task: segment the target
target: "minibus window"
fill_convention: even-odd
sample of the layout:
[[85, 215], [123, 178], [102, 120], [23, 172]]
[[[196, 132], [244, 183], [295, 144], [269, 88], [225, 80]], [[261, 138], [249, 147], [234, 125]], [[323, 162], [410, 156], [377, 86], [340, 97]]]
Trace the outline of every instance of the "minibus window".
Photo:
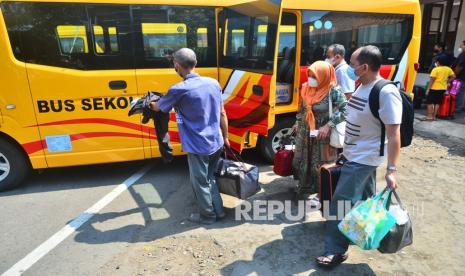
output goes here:
[[384, 64], [398, 64], [405, 52], [412, 37], [413, 25], [413, 15], [370, 13], [325, 11], [303, 11], [302, 45], [303, 49], [302, 64], [310, 64], [317, 60], [323, 60], [325, 57], [325, 52], [328, 46], [335, 43], [344, 45], [347, 51], [346, 58], [348, 59], [355, 49], [362, 46], [369, 45], [375, 45], [382, 51]]
[[270, 15], [260, 15], [250, 16], [239, 13], [233, 10], [226, 10], [227, 18], [224, 23], [225, 29], [225, 37], [222, 42], [223, 44], [222, 58], [220, 64], [225, 67], [243, 69], [247, 69], [259, 72], [268, 73], [272, 72], [274, 62], [274, 53], [277, 29], [277, 18]]
[[113, 54], [118, 53], [119, 49], [118, 37], [117, 28], [115, 27], [110, 27], [104, 28], [101, 26], [93, 25], [93, 32], [95, 44], [95, 50], [97, 54]]
[[87, 18], [85, 6], [81, 4], [68, 4], [25, 2], [3, 2], [1, 7], [5, 20], [12, 47], [14, 50], [15, 57], [19, 60], [29, 63], [77, 69], [86, 69], [87, 62], [91, 54], [89, 48], [86, 25]]
[[216, 47], [210, 47], [216, 44], [216, 32], [215, 9], [208, 7], [188, 7], [148, 5], [134, 5], [132, 9], [136, 42], [136, 64], [137, 68], [169, 68], [173, 66], [172, 59], [172, 54], [181, 48], [186, 47], [193, 49], [197, 55], [197, 67], [216, 67]]
[[144, 45], [145, 55], [147, 59], [154, 58], [159, 58], [169, 56], [176, 50], [187, 46], [187, 28], [185, 24], [179, 23], [142, 23], [142, 30], [144, 41]]
[[205, 48], [208, 47], [208, 29], [206, 28], [198, 28], [197, 31], [197, 47], [201, 48]]
[[56, 27], [56, 33], [58, 38], [60, 42], [61, 54], [68, 54], [87, 53], [88, 51], [86, 34], [86, 30], [85, 26], [60, 25]]
[[69, 3], [11, 2], [2, 2], [1, 6], [5, 19], [12, 47], [17, 59], [28, 63], [83, 70], [98, 70], [134, 68], [134, 58], [129, 11], [129, 5], [100, 5]]

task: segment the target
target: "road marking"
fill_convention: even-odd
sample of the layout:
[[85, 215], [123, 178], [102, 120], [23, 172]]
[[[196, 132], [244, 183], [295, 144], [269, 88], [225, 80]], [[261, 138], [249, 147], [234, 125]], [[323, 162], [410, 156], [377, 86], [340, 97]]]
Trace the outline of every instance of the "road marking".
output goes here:
[[6, 276], [20, 275], [47, 254], [89, 220], [96, 214], [110, 203], [130, 187], [150, 170], [153, 165], [149, 164], [144, 167], [127, 179], [106, 195], [91, 207], [77, 217], [31, 252], [8, 270], [1, 275]]

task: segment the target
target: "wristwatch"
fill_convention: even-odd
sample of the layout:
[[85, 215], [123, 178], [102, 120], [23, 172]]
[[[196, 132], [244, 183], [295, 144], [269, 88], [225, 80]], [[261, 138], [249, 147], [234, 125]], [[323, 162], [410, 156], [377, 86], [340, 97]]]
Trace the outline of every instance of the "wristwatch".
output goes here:
[[397, 172], [397, 170], [396, 166], [387, 166], [387, 171], [390, 172]]

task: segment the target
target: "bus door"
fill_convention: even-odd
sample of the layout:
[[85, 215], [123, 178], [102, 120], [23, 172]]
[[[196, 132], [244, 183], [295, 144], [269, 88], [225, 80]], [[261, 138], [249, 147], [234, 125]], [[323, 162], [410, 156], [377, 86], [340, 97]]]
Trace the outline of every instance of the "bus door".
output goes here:
[[24, 54], [26, 58], [28, 75], [32, 97], [36, 106], [37, 122], [42, 139], [41, 143], [45, 150], [48, 166], [53, 167], [144, 159], [140, 115], [128, 118], [128, 111], [131, 100], [138, 96], [132, 50], [129, 5], [91, 5], [75, 3], [34, 3], [21, 3], [26, 14], [18, 17], [27, 27], [23, 37]]
[[220, 36], [220, 45], [218, 53], [219, 59], [219, 81], [223, 88], [223, 98], [229, 121], [229, 136], [231, 144], [236, 150], [242, 150], [244, 146], [244, 140], [247, 135], [267, 135], [269, 130], [274, 124], [274, 114], [276, 87], [276, 71], [278, 28], [280, 20], [281, 1], [272, 0], [257, 0], [224, 8], [219, 14], [218, 32]]
[[276, 107], [275, 114], [283, 114], [294, 113], [296, 112], [299, 100], [299, 92], [301, 84], [300, 64], [301, 56], [301, 48], [300, 11], [286, 11], [288, 10], [282, 12], [281, 21], [279, 32], [278, 60], [277, 67], [277, 72]]
[[[136, 57], [136, 70], [138, 90], [143, 94], [149, 91], [159, 92], [165, 94], [173, 84], [183, 81], [174, 70], [173, 60], [173, 53], [183, 47], [187, 47], [195, 51], [197, 58], [197, 65], [195, 71], [200, 75], [217, 79], [218, 74], [217, 59], [217, 46], [215, 11], [215, 7], [189, 6], [151, 5], [133, 5], [131, 9], [134, 22]], [[160, 156], [158, 145], [153, 129], [153, 123], [149, 128], [144, 127], [144, 142], [147, 156], [156, 157]], [[181, 154], [181, 146], [174, 114], [172, 110], [169, 126], [170, 138], [175, 154]]]

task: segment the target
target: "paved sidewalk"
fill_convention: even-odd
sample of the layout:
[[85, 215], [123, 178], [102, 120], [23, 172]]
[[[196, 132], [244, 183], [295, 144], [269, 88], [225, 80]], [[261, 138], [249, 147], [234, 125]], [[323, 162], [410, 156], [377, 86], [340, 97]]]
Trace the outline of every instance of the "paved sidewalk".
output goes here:
[[420, 118], [422, 118], [426, 115], [426, 111], [424, 109], [420, 110], [416, 110], [415, 119], [415, 133], [423, 137], [432, 139], [442, 144], [441, 142], [448, 140], [448, 146], [455, 142], [464, 145], [465, 141], [465, 112], [460, 113], [455, 115], [455, 119], [451, 120], [447, 120], [439, 119], [433, 122], [421, 121], [420, 122]]

